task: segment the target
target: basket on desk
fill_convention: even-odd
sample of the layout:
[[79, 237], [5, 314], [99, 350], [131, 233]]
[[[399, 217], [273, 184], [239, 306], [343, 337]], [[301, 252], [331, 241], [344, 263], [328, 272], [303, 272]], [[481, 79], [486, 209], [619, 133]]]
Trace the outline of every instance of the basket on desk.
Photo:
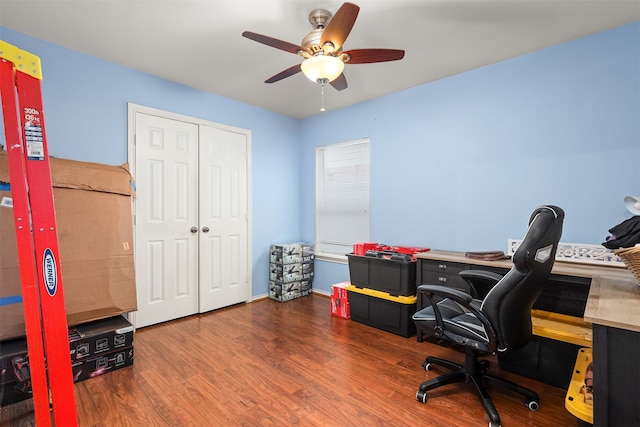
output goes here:
[[622, 248], [612, 251], [622, 259], [624, 263], [627, 267], [633, 274], [639, 283], [640, 285], [640, 246], [633, 247], [627, 248]]

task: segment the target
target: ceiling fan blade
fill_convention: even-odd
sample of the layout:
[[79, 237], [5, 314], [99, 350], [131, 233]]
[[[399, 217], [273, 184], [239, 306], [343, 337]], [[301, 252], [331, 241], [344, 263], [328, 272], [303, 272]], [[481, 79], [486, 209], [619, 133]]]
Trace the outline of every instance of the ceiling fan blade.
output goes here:
[[249, 31], [245, 31], [241, 35], [247, 38], [272, 47], [285, 51], [296, 54], [300, 51], [307, 51], [307, 49], [299, 45], [294, 44], [267, 36], [255, 33]]
[[301, 68], [300, 64], [297, 64], [293, 66], [288, 68], [273, 76], [266, 80], [265, 83], [273, 83], [298, 73], [301, 72]]
[[368, 63], [385, 62], [399, 60], [404, 57], [405, 51], [396, 49], [372, 49], [357, 49], [341, 52], [350, 56], [350, 58], [345, 64], [359, 64]]
[[330, 20], [323, 32], [321, 38], [321, 46], [330, 41], [333, 44], [336, 51], [341, 47], [348, 36], [354, 24], [360, 9], [357, 5], [350, 3], [344, 3], [338, 10]]
[[334, 88], [339, 91], [346, 89], [348, 86], [346, 78], [343, 72], [339, 77], [330, 82], [330, 85]]

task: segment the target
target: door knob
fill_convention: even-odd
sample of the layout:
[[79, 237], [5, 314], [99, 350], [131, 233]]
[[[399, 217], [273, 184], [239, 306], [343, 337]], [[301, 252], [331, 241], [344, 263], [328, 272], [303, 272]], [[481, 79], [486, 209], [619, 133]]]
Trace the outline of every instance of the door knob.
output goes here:
[[202, 229], [203, 232], [206, 233], [210, 231], [209, 227], [205, 226]]
[[190, 232], [195, 234], [195, 232], [196, 234], [198, 230], [197, 227], [194, 226], [190, 228]]

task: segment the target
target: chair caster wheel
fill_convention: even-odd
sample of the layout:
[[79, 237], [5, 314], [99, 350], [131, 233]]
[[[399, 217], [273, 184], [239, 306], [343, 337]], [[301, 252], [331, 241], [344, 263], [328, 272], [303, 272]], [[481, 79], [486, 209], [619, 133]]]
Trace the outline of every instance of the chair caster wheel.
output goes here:
[[491, 422], [489, 422], [489, 427], [501, 427], [501, 425], [497, 423]]
[[527, 399], [524, 403], [531, 411], [537, 411], [539, 408], [539, 402], [535, 400], [531, 400]]
[[422, 403], [426, 403], [427, 399], [427, 393], [423, 391], [419, 390], [418, 390], [416, 394], [416, 399], [417, 401]]
[[427, 371], [431, 371], [433, 367], [431, 363], [425, 362], [423, 364], [423, 368]]

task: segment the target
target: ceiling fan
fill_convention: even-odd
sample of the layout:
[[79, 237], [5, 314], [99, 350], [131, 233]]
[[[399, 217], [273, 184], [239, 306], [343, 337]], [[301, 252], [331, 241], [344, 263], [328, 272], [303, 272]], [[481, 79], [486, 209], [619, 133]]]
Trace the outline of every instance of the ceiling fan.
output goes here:
[[357, 5], [350, 3], [344, 3], [333, 16], [329, 11], [322, 9], [313, 10], [309, 15], [309, 21], [314, 29], [306, 36], [299, 45], [280, 40], [267, 36], [248, 31], [241, 33], [244, 37], [272, 47], [299, 55], [305, 58], [303, 62], [292, 66], [267, 79], [264, 83], [273, 83], [296, 74], [302, 71], [309, 79], [322, 85], [328, 83], [337, 90], [345, 90], [348, 86], [347, 81], [343, 73], [344, 64], [360, 64], [393, 61], [403, 59], [405, 50], [391, 49], [358, 49], [343, 51], [341, 49], [354, 24], [360, 9]]

